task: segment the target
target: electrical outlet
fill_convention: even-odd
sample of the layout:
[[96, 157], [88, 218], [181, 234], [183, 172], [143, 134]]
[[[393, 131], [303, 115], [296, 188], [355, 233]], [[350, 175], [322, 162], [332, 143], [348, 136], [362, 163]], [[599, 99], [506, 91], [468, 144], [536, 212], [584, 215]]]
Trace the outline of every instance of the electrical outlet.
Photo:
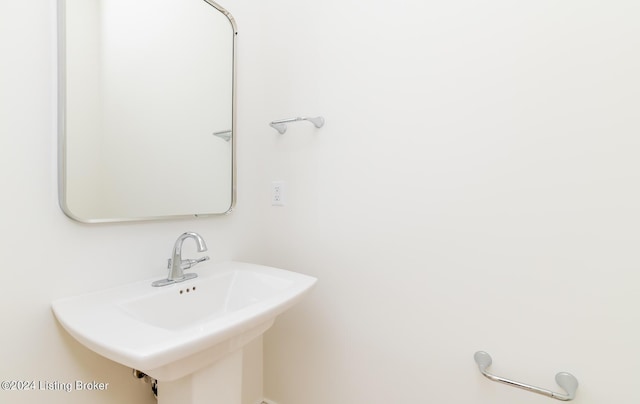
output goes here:
[[285, 181], [272, 181], [272, 206], [285, 206]]

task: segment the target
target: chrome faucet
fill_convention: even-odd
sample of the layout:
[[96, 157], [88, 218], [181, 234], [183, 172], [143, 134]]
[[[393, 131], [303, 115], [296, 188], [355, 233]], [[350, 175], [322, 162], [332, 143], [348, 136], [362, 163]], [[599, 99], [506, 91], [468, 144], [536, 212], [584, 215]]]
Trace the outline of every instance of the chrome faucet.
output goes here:
[[172, 256], [168, 261], [168, 267], [169, 273], [167, 279], [158, 280], [153, 282], [152, 286], [157, 287], [182, 282], [186, 280], [196, 278], [198, 274], [194, 273], [184, 273], [184, 269], [189, 269], [201, 262], [209, 260], [208, 256], [197, 259], [182, 259], [181, 253], [183, 242], [189, 238], [193, 238], [197, 245], [198, 252], [202, 252], [207, 251], [207, 247], [205, 241], [198, 233], [190, 232], [186, 232], [179, 236], [174, 245]]

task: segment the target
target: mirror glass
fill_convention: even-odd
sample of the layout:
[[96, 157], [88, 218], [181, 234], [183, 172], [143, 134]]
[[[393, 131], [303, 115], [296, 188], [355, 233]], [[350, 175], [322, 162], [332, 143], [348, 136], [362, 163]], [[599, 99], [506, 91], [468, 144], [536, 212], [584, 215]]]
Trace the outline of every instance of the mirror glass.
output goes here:
[[236, 29], [233, 18], [217, 4], [206, 0], [59, 0], [59, 144], [60, 204], [64, 212], [73, 219], [88, 223], [201, 216], [230, 212], [234, 202], [234, 58]]

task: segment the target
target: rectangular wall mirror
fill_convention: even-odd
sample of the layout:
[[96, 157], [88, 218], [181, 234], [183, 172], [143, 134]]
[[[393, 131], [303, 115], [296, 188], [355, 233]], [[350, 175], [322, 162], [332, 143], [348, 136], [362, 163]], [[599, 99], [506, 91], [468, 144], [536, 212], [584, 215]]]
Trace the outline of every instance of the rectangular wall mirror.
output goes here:
[[59, 65], [59, 205], [70, 218], [83, 222], [91, 223], [203, 216], [228, 213], [235, 202], [235, 104], [234, 100], [236, 25], [230, 14], [215, 2], [203, 0], [58, 0]]

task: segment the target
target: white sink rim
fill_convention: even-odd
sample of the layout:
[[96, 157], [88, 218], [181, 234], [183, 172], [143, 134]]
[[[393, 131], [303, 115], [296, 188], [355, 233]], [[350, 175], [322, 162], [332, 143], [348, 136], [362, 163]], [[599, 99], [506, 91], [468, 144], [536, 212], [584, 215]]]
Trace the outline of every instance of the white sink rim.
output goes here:
[[[245, 333], [264, 332], [277, 316], [299, 301], [318, 280], [313, 277], [272, 267], [232, 261], [214, 264], [208, 263], [197, 268], [198, 278], [164, 287], [152, 287], [151, 283], [155, 278], [79, 296], [55, 300], [52, 304], [53, 312], [66, 331], [88, 348], [105, 357], [132, 368], [150, 372], [224, 343]], [[163, 328], [146, 323], [128, 314], [121, 306], [125, 302], [147, 296], [152, 297], [170, 291], [186, 290], [221, 274], [237, 271], [248, 271], [291, 281], [289, 286], [258, 302], [210, 320], [197, 323], [193, 326], [176, 329]]]

